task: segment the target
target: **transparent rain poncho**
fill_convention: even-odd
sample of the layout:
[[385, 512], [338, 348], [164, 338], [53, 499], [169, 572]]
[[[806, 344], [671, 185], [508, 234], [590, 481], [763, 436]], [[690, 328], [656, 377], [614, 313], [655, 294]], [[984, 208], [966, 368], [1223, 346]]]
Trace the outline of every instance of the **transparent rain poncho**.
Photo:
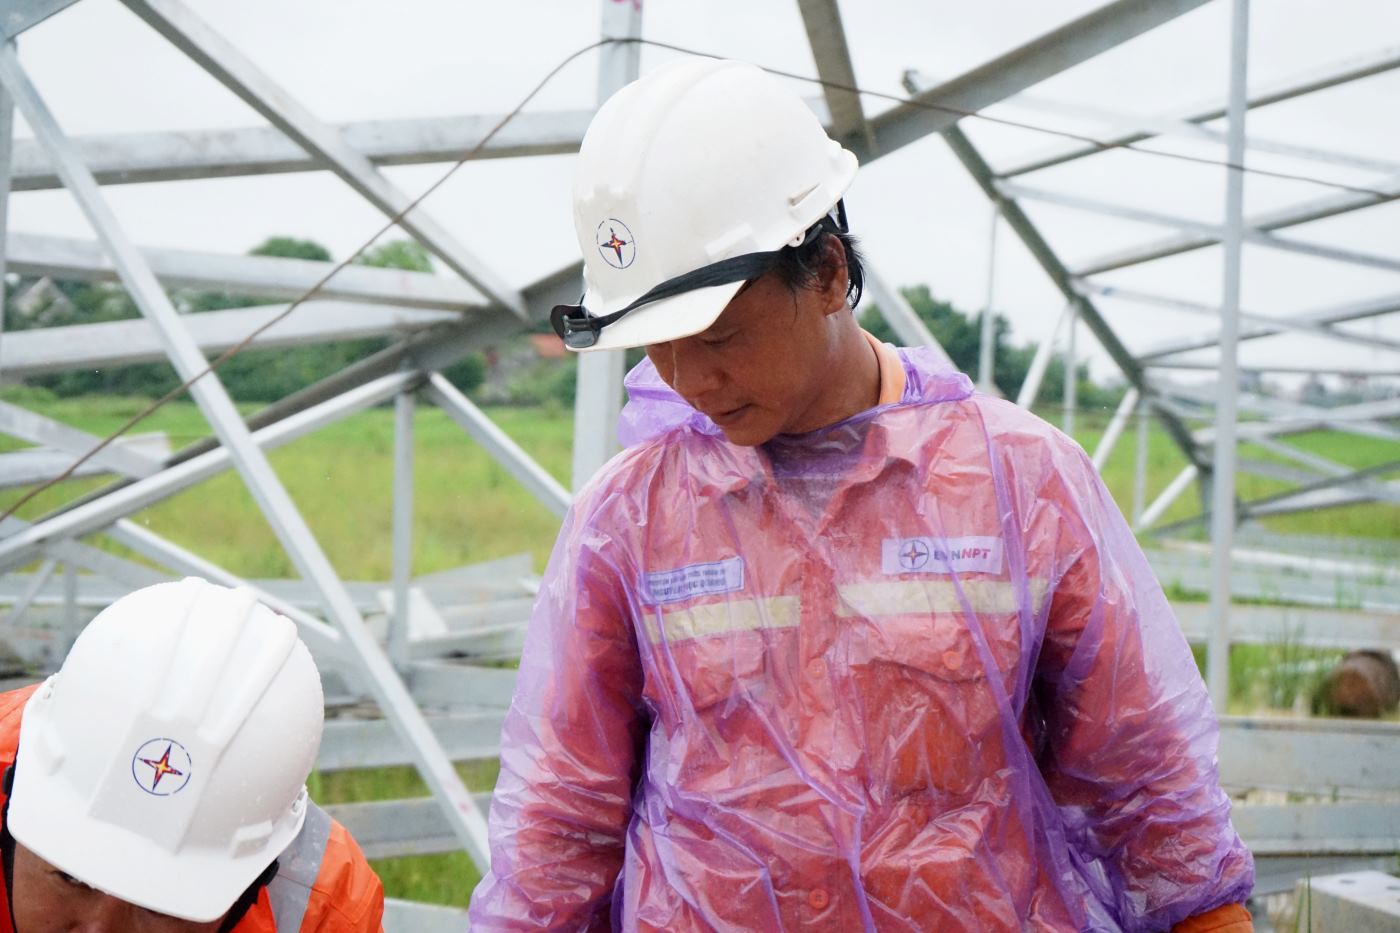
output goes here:
[[1191, 654], [1145, 558], [1081, 448], [1008, 402], [973, 394], [968, 380], [919, 350], [899, 350], [906, 377], [903, 398], [808, 435], [781, 437], [760, 448], [737, 447], [664, 385], [646, 361], [630, 375], [621, 435], [628, 446], [579, 496], [557, 540], [530, 624], [513, 703], [502, 730], [501, 773], [491, 809], [492, 869], [473, 897], [472, 929], [828, 930], [1157, 930], [1250, 893], [1252, 860], [1233, 829], [1215, 765], [1218, 728]]

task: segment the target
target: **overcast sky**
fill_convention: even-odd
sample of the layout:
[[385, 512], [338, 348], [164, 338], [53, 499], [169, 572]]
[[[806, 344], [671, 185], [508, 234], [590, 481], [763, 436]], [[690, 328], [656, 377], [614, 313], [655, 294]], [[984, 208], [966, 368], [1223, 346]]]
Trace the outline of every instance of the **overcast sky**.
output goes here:
[[[190, 0], [189, 4], [311, 111], [330, 122], [507, 111], [558, 61], [598, 36], [600, 0], [397, 0], [393, 3], [365, 0]], [[21, 37], [21, 59], [67, 132], [79, 134], [257, 126], [262, 119], [114, 0], [82, 0]], [[967, 310], [986, 302], [991, 208], [940, 139], [930, 137], [864, 168], [848, 198], [852, 222], [873, 262], [897, 285], [923, 283]], [[241, 253], [272, 234], [309, 237], [343, 257], [378, 227], [380, 216], [328, 173], [302, 174], [108, 187], [110, 202], [138, 244]], [[936, 80], [955, 76], [1099, 5], [1095, 0], [847, 0], [841, 5], [859, 83], [873, 90], [902, 94], [901, 74], [911, 67]], [[572, 155], [470, 164], [425, 204], [426, 210], [512, 282], [521, 285], [575, 258], [568, 199]], [[1035, 98], [1150, 116], [1225, 99], [1229, 4], [1215, 1], [1031, 90]], [[1268, 0], [1254, 4], [1250, 51], [1251, 86], [1271, 83], [1400, 44], [1400, 4], [1392, 0]], [[644, 36], [807, 74], [816, 73], [795, 2], [790, 0], [646, 0]], [[1400, 73], [1394, 72], [1251, 113], [1251, 134], [1400, 162]], [[1221, 219], [1225, 170], [1117, 151], [1026, 177], [1029, 183], [1213, 223]], [[1400, 275], [1247, 246], [1243, 304], [1248, 309], [1277, 316], [1400, 291]], [[997, 253], [995, 306], [1010, 318], [1017, 341], [1043, 338], [1064, 303], [1011, 233], [1003, 227]], [[1036, 204], [1027, 209], [1069, 265], [1170, 232], [1163, 228]], [[1221, 252], [1213, 248], [1105, 276], [1108, 283], [1213, 303], [1220, 299]], [[1291, 230], [1299, 238], [1400, 258], [1400, 202]], [[1400, 370], [1400, 353], [1282, 337], [1245, 346], [1244, 362], [1317, 362]], [[1209, 331], [1211, 320], [1113, 300], [1100, 303], [1126, 342], [1137, 350], [1171, 336]], [[87, 225], [66, 192], [14, 193], [11, 230], [88, 237]], [[964, 120], [964, 127], [995, 166], [1067, 145], [1047, 134]], [[541, 110], [593, 107], [597, 61], [592, 53], [571, 65], [531, 106]], [[1332, 194], [1325, 186], [1252, 176], [1247, 180], [1247, 212]], [[1386, 175], [1251, 153], [1249, 164], [1358, 185]], [[988, 112], [1045, 126], [1106, 136], [1110, 124], [1010, 104]], [[414, 166], [386, 170], [410, 194], [425, 188], [445, 166]], [[1150, 145], [1220, 159], [1224, 147], [1162, 139]], [[1355, 332], [1400, 338], [1400, 320], [1352, 324]], [[1096, 376], [1112, 376], [1113, 368], [1085, 332], [1079, 344], [1093, 355]], [[645, 49], [644, 72], [674, 53]], [[890, 105], [870, 98], [870, 114]]]

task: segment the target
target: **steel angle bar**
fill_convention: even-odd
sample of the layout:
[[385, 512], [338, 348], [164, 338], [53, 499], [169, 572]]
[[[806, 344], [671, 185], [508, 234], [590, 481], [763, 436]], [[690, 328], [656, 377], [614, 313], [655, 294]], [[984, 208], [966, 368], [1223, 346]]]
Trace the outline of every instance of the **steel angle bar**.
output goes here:
[[1199, 474], [1199, 468], [1194, 464], [1190, 464], [1179, 473], [1153, 502], [1145, 508], [1133, 526], [1134, 532], [1140, 532], [1149, 528], [1165, 513]]
[[1287, 491], [1246, 501], [1242, 505], [1247, 512], [1256, 513], [1273, 505], [1286, 502], [1308, 494], [1325, 490], [1338, 489], [1355, 486], [1355, 494], [1364, 499], [1400, 503], [1400, 491], [1391, 484], [1378, 485], [1369, 480], [1400, 471], [1400, 461], [1391, 461], [1344, 474], [1312, 480]]
[[[1000, 206], [1002, 215], [1068, 302], [1074, 305], [1077, 314], [1089, 328], [1129, 382], [1146, 398], [1153, 399], [1153, 393], [1141, 365], [1119, 338], [1091, 300], [1075, 289], [1071, 274], [1016, 201], [1001, 196], [990, 167], [963, 133], [957, 127], [950, 127], [943, 134], [951, 149], [989, 199]], [[1201, 455], [1186, 425], [1172, 413], [1153, 404], [1167, 432], [1192, 464], [1200, 464]]]
[[843, 142], [853, 137], [858, 139], [868, 148], [874, 148], [874, 139], [866, 119], [859, 94], [845, 88], [855, 88], [857, 83], [837, 0], [798, 0], [798, 5], [819, 78], [828, 83], [822, 87], [830, 118], [829, 132], [837, 140]]
[[572, 498], [569, 492], [534, 460], [441, 374], [435, 372], [430, 375], [423, 391], [427, 398], [442, 409], [496, 460], [500, 463], [542, 504], [552, 512], [561, 517], [568, 511]]
[[[1223, 226], [1158, 212], [1114, 204], [1087, 197], [1051, 191], [1022, 184], [998, 181], [998, 189], [1004, 196], [1028, 200], [1149, 224], [1164, 226], [1217, 238], [1224, 236]], [[1400, 273], [1400, 259], [1288, 238], [1246, 227], [1241, 232], [1244, 241], [1269, 248]], [[1087, 275], [1085, 271], [1076, 271], [1075, 276]]]
[[1137, 388], [1130, 388], [1125, 394], [1109, 423], [1092, 456], [1092, 461], [1096, 469], [1101, 472], [1138, 405], [1141, 396]]
[[1281, 516], [1370, 503], [1373, 498], [1365, 493], [1335, 488], [1304, 491], [1289, 495], [1261, 505], [1246, 502], [1242, 504], [1242, 514], [1249, 519]]
[[1029, 409], [1034, 405], [1044, 378], [1054, 353], [1061, 329], [1072, 316], [1072, 304], [1066, 303], [1062, 308], [1048, 336], [1039, 343], [1017, 397], [1016, 404], [1020, 407]]
[[[1320, 576], [1354, 578], [1377, 583], [1400, 583], [1400, 570], [1390, 564], [1360, 559], [1340, 559], [1239, 547], [1232, 552], [1232, 558], [1241, 566], [1266, 568], [1316, 577]], [[1213, 551], [1213, 544], [1193, 541], [1167, 541], [1164, 546], [1171, 552], [1194, 555], [1201, 559], [1208, 559]]]
[[[320, 161], [387, 217], [394, 217], [409, 206], [411, 199], [385, 178], [371, 162], [347, 144], [333, 126], [322, 123], [207, 24], [176, 0], [124, 0], [126, 6], [305, 150]], [[398, 225], [494, 302], [523, 318], [527, 315], [524, 297], [499, 277], [421, 209], [415, 209], [398, 221]]]
[[[1232, 608], [1231, 640], [1233, 644], [1279, 645], [1288, 644], [1318, 648], [1350, 650], [1369, 650], [1379, 646], [1400, 645], [1400, 614], [1394, 614], [1289, 606], [1236, 603]], [[1208, 605], [1203, 603], [1174, 601], [1171, 606], [1184, 636], [1191, 642], [1203, 643], [1209, 632]]]
[[1274, 855], [1395, 853], [1400, 850], [1400, 801], [1388, 802], [1293, 803], [1273, 805], [1247, 804], [1232, 807], [1230, 817], [1235, 828], [1252, 853]]
[[[124, 365], [159, 360], [165, 356], [160, 330], [147, 318], [24, 330], [9, 335], [0, 349], [0, 369], [9, 381], [44, 373]], [[310, 301], [257, 336], [249, 346], [262, 349], [403, 333], [457, 320], [458, 313], [330, 301]], [[216, 354], [241, 343], [256, 329], [276, 319], [286, 310], [286, 304], [205, 312], [182, 317], [191, 338], [201, 353]]]
[[[1331, 609], [1340, 605], [1366, 612], [1394, 615], [1400, 614], [1400, 595], [1393, 584], [1373, 582], [1363, 577], [1331, 574], [1309, 574], [1295, 568], [1260, 567], [1242, 563], [1235, 568], [1233, 584], [1238, 597], [1273, 603], [1278, 602]], [[1208, 589], [1208, 560], [1205, 556], [1152, 550], [1147, 555], [1155, 575], [1162, 581], [1179, 587], [1183, 590], [1204, 594]]]
[[[86, 452], [99, 443], [99, 437], [7, 402], [0, 401], [0, 433], [76, 455]], [[112, 444], [91, 459], [97, 465], [111, 471], [138, 478], [150, 475], [160, 469], [160, 460], [148, 456], [132, 445], [120, 445]]]
[[[333, 718], [326, 720], [316, 764], [318, 770], [326, 772], [405, 765], [413, 763], [389, 723], [383, 719]], [[505, 709], [483, 710], [469, 712], [431, 713], [426, 720], [450, 759], [456, 761], [497, 758]]]
[[467, 928], [468, 912], [464, 909], [386, 898], [383, 922], [384, 933], [458, 933]]
[[[245, 421], [250, 430], [260, 430], [329, 402], [386, 376], [398, 376], [406, 365], [421, 370], [447, 367], [484, 343], [520, 332], [522, 324], [512, 314], [496, 313], [473, 322], [466, 321], [432, 327], [392, 345], [317, 382], [259, 410]], [[175, 466], [218, 448], [218, 439], [208, 438], [189, 444], [166, 459], [166, 467]], [[116, 481], [67, 503], [49, 517], [65, 513], [124, 488], [130, 481]], [[527, 296], [537, 288], [546, 301], [554, 284], [527, 287]], [[551, 284], [557, 273], [543, 281]]]
[[[1277, 333], [1293, 331], [1340, 342], [1346, 342], [1376, 348], [1400, 350], [1400, 341], [1369, 335], [1364, 335], [1336, 329], [1329, 325], [1269, 316], [1240, 310], [1241, 323], [1247, 322], [1260, 327], [1272, 328]], [[1076, 277], [1075, 286], [1090, 294], [1181, 311], [1218, 320], [1222, 312], [1219, 306], [1127, 288], [1098, 283], [1087, 279]], [[1216, 365], [1210, 364], [1207, 368], [1214, 369]], [[1242, 369], [1256, 369], [1252, 365]], [[1246, 339], [1243, 332], [1240, 339]], [[1278, 371], [1271, 367], [1268, 371]], [[1189, 364], [1172, 364], [1184, 366]]]
[[18, 621], [22, 619], [32, 603], [52, 577], [58, 563], [52, 558], [46, 558], [31, 576], [4, 617], [0, 621], [0, 628], [13, 628]]
[[14, 145], [13, 120], [14, 111], [13, 102], [4, 85], [0, 82], [0, 339], [2, 341], [5, 323], [7, 259], [12, 245], [8, 228], [9, 220], [9, 203], [11, 187]]
[[[0, 455], [0, 488], [11, 488], [49, 481], [66, 473], [70, 479], [98, 475], [111, 475], [108, 466], [90, 461], [72, 470], [77, 454], [46, 448], [31, 448]], [[161, 458], [170, 452], [168, 441], [163, 434], [137, 435], [114, 442], [107, 450], [115, 449], [151, 460], [158, 470], [161, 466]]]
[[[900, 291], [890, 285], [874, 266], [867, 262], [864, 268], [865, 286], [882, 316], [904, 345], [930, 348], [950, 367], [954, 366], [949, 356]], [[873, 307], [868, 302], [864, 307], [857, 310], [858, 316]]]
[[1219, 758], [1221, 782], [1228, 788], [1268, 788], [1320, 794], [1348, 791], [1392, 793], [1396, 790], [1395, 749], [1400, 747], [1400, 724], [1331, 719], [1292, 719], [1221, 716]]
[[314, 653], [319, 664], [331, 664], [341, 669], [346, 666], [344, 638], [335, 628], [261, 587], [257, 583], [238, 576], [132, 521], [121, 519], [101, 531], [110, 539], [183, 575], [194, 575], [228, 587], [244, 587], [252, 590], [260, 602], [295, 622], [303, 639]]
[[[1250, 443], [1304, 465], [1312, 471], [1311, 475], [1300, 476], [1295, 482], [1312, 482], [1318, 473], [1340, 478], [1355, 478], [1355, 468], [1331, 460], [1299, 449], [1266, 436], [1253, 436], [1248, 439]], [[1378, 497], [1400, 503], [1400, 483], [1377, 483], [1358, 479], [1358, 487]]]
[[[1129, 132], [1146, 131], [1153, 136], [1170, 136], [1221, 144], [1227, 144], [1228, 134], [1199, 124], [1172, 117], [1150, 117], [1112, 109], [1053, 100], [1030, 94], [1022, 94], [1005, 102], [1006, 106], [1020, 108], [1036, 113], [1063, 115], [1112, 122]], [[1251, 135], [1245, 142], [1246, 149], [1331, 165], [1400, 176], [1400, 163], [1356, 154], [1287, 142]], [[1014, 169], [999, 176], [1005, 178], [1021, 174]]]
[[[1249, 94], [1246, 105], [1251, 109], [1294, 98], [1400, 68], [1400, 46], [1393, 46], [1365, 56], [1347, 60], [1264, 86]], [[1002, 177], [1013, 177], [1099, 153], [1106, 147], [1129, 145], [1152, 138], [1157, 134], [1151, 128], [1127, 133], [1102, 140], [1103, 146], [1076, 145], [1047, 155], [1034, 157], [1003, 172]], [[1209, 104], [1187, 109], [1165, 119], [1197, 124], [1218, 120], [1226, 115], [1227, 105]]]
[[[913, 89], [914, 102], [895, 106], [871, 118], [870, 123], [875, 140], [874, 156], [887, 154], [932, 133], [942, 132], [953, 126], [966, 112], [975, 112], [1049, 78], [1201, 6], [1206, 0], [1115, 0], [1086, 15], [1053, 30], [961, 76], [934, 87]], [[872, 154], [857, 151], [864, 163]]]
[[[602, 350], [580, 355], [576, 361], [576, 390], [575, 394], [571, 476], [572, 489], [580, 489], [619, 448], [613, 427], [622, 409], [622, 386], [625, 368], [625, 353], [621, 350]], [[599, 105], [639, 75], [641, 46], [635, 42], [606, 45], [600, 50], [597, 95]], [[601, 31], [603, 38], [638, 38], [642, 30], [642, 5], [602, 0]]]
[[[68, 190], [78, 202], [120, 270], [124, 284], [144, 316], [155, 322], [162, 334], [171, 363], [185, 380], [196, 379], [189, 389], [296, 568], [317, 588], [328, 616], [339, 628], [364, 685], [414, 756], [415, 766], [440, 804], [444, 816], [474, 861], [483, 868], [489, 863], [486, 824], [469, 804], [467, 792], [426, 724], [412, 698], [365, 625], [350, 596], [216, 376], [197, 378], [207, 364], [178, 314], [108, 208], [94, 180], [78, 160], [77, 155], [19, 65], [13, 46], [0, 47], [0, 79], [8, 86], [29, 125], [54, 158]], [[22, 533], [0, 543], [0, 548], [9, 548], [28, 533]]]
[[[446, 853], [458, 848], [456, 841], [444, 828], [431, 799], [402, 799], [328, 805], [326, 812], [347, 829], [368, 858], [374, 859]], [[491, 793], [476, 793], [473, 798], [484, 815], [489, 811]]]
[[[149, 247], [140, 250], [158, 279], [168, 287], [214, 288], [244, 296], [278, 299], [297, 299], [335, 267], [334, 262], [255, 255], [235, 255]], [[483, 309], [487, 302], [476, 290], [461, 280], [429, 273], [350, 264], [338, 272], [316, 292], [321, 299], [365, 302], [403, 307], [461, 311]], [[93, 281], [117, 280], [117, 271], [97, 241], [15, 232], [8, 241], [9, 271], [24, 275]]]
[[409, 620], [409, 592], [412, 570], [414, 428], [415, 394], [406, 390], [395, 397], [394, 467], [392, 486], [391, 552], [394, 605], [389, 620], [388, 652], [396, 667], [402, 671], [408, 658]]
[[[42, 520], [0, 539], [0, 570], [17, 567], [32, 559], [38, 551], [66, 538], [78, 537], [100, 530], [115, 521], [220, 473], [235, 464], [228, 446], [217, 447], [149, 477], [136, 481], [74, 508]], [[333, 399], [254, 432], [251, 436], [253, 443], [270, 448], [282, 445], [356, 412], [388, 400], [421, 377], [414, 373], [387, 375]]]
[[0, 11], [0, 42], [12, 41], [25, 31], [76, 2], [76, 0], [7, 0], [6, 5]]
[[[1366, 377], [1394, 377], [1395, 368], [1369, 367], [1336, 367], [1324, 365], [1261, 364], [1251, 363], [1240, 367], [1241, 372], [1264, 373], [1332, 375]], [[1152, 360], [1144, 362], [1148, 370], [1176, 370], [1210, 372], [1215, 372], [1217, 368], [1213, 362], [1196, 362], [1176, 360]]]
[[[165, 581], [167, 576], [144, 566], [71, 539], [52, 540], [44, 552], [44, 556], [54, 558], [66, 564], [79, 567], [118, 583], [134, 589]], [[34, 527], [23, 520], [11, 517], [0, 523], [0, 535], [10, 536]]]
[[[319, 171], [325, 166], [276, 128], [248, 128], [148, 133], [78, 135], [72, 140], [99, 183], [104, 185]], [[451, 162], [480, 146], [484, 136], [504, 118], [504, 114], [469, 115], [355, 122], [333, 126], [346, 145], [377, 166]], [[518, 114], [477, 152], [478, 160], [575, 153], [594, 112], [590, 109], [565, 111], [531, 111]], [[47, 154], [30, 140], [20, 140], [15, 149], [14, 190], [43, 190], [62, 185]]]
[[516, 680], [516, 670], [437, 660], [410, 661], [406, 674], [406, 679], [413, 696], [421, 706], [438, 709], [458, 709], [487, 708], [503, 710], [509, 708], [514, 691]]
[[[1392, 294], [1312, 310], [1291, 316], [1290, 322], [1324, 326], [1386, 315], [1400, 310], [1400, 294]], [[1183, 340], [1173, 340], [1146, 349], [1138, 358], [1146, 364], [1176, 355], [1217, 346], [1220, 340], [1217, 332]], [[1239, 335], [1239, 341], [1255, 340], [1283, 333], [1289, 327], [1281, 322], [1276, 325], [1243, 327]]]
[[[1379, 194], [1344, 192], [1325, 196], [1283, 208], [1244, 218], [1244, 226], [1257, 231], [1270, 232], [1390, 202], [1400, 198], [1400, 177], [1392, 177], [1366, 186]], [[1088, 260], [1079, 267], [1078, 274], [1083, 276], [1094, 275], [1184, 253], [1220, 244], [1219, 236], [1194, 233], [1183, 233]]]

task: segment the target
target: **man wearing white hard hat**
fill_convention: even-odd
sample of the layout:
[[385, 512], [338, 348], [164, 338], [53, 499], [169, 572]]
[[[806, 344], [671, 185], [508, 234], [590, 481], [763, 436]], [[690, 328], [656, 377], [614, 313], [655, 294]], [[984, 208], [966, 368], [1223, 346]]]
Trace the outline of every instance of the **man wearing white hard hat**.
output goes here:
[[842, 201], [857, 161], [828, 136], [796, 95], [754, 66], [693, 59], [659, 69], [620, 91], [600, 109], [581, 146], [573, 196], [587, 289], [579, 305], [555, 308], [554, 327], [572, 350], [645, 346], [648, 357], [629, 376], [620, 453], [576, 496], [540, 587], [502, 740], [502, 768], [491, 811], [492, 868], [472, 900], [473, 929], [1083, 931], [1248, 931], [1253, 862], [1231, 825], [1215, 762], [1218, 728], [1193, 658], [1137, 544], [1081, 448], [1015, 405], [981, 395], [930, 351], [879, 344], [856, 323], [862, 271]]
[[383, 888], [348, 832], [308, 799], [305, 783], [320, 744], [324, 708], [319, 674], [293, 623], [258, 603], [252, 594], [191, 578], [138, 590], [109, 606], [82, 631], [59, 672], [38, 686], [0, 695], [0, 768], [5, 769], [3, 823], [0, 830], [7, 907], [0, 915], [0, 933], [374, 933], [382, 929]]

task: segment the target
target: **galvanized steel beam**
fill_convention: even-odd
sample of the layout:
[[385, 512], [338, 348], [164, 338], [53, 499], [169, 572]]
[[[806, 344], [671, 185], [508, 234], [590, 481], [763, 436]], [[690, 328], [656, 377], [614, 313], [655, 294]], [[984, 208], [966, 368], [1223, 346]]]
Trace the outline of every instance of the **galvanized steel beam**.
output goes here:
[[[166, 288], [197, 288], [223, 291], [242, 296], [289, 300], [299, 298], [336, 266], [331, 262], [267, 256], [222, 254], [163, 248], [143, 248], [139, 251]], [[319, 299], [355, 301], [404, 307], [479, 312], [487, 307], [487, 300], [462, 280], [422, 272], [351, 265], [340, 270], [316, 292]], [[117, 281], [117, 269], [96, 241], [14, 232], [8, 242], [9, 271], [22, 275], [84, 281]]]
[[[1400, 68], [1400, 46], [1392, 46], [1369, 55], [1311, 70], [1306, 74], [1269, 84], [1248, 95], [1247, 107], [1251, 109], [1294, 98]], [[1099, 153], [1110, 147], [1129, 145], [1152, 138], [1159, 133], [1149, 128], [1103, 139], [1103, 146], [1079, 145], [1025, 161], [1001, 173], [1001, 177], [1013, 177]], [[1210, 104], [1186, 109], [1168, 117], [1169, 121], [1196, 124], [1210, 122], [1227, 116], [1227, 104]]]
[[[1093, 303], [1075, 288], [1072, 275], [1018, 204], [1000, 194], [990, 167], [958, 127], [949, 127], [943, 134], [951, 149], [991, 201], [999, 206], [1004, 219], [1017, 234], [1060, 292], [1075, 309], [1128, 380], [1145, 398], [1152, 399], [1154, 394], [1141, 365], [1121, 341]], [[1159, 419], [1188, 460], [1199, 467], [1201, 455], [1186, 425], [1172, 413], [1154, 405]]]
[[[248, 128], [147, 133], [96, 134], [72, 138], [84, 162], [102, 185], [304, 172], [325, 170], [325, 165], [275, 128]], [[351, 122], [332, 126], [348, 147], [376, 166], [453, 162], [474, 149], [505, 114], [466, 114], [457, 116]], [[592, 110], [524, 112], [515, 117], [478, 151], [476, 160], [575, 153], [593, 114]], [[33, 142], [21, 139], [15, 147], [14, 186], [17, 191], [44, 190], [62, 186], [49, 157]]]
[[[1015, 94], [1203, 5], [1206, 0], [1117, 0], [1045, 34], [961, 76], [937, 86], [915, 90], [912, 102], [895, 106], [869, 120], [875, 140], [874, 156], [887, 154], [932, 133], [944, 132], [969, 112], [974, 112]], [[872, 154], [858, 152], [864, 162]]]
[[[386, 179], [376, 167], [346, 143], [333, 128], [317, 119], [207, 24], [176, 0], [124, 0], [126, 6], [305, 150], [320, 161], [387, 217], [394, 217], [409, 206], [411, 198]], [[417, 208], [398, 220], [398, 225], [491, 300], [523, 318], [527, 315], [523, 296], [507, 284], [421, 209]]]

